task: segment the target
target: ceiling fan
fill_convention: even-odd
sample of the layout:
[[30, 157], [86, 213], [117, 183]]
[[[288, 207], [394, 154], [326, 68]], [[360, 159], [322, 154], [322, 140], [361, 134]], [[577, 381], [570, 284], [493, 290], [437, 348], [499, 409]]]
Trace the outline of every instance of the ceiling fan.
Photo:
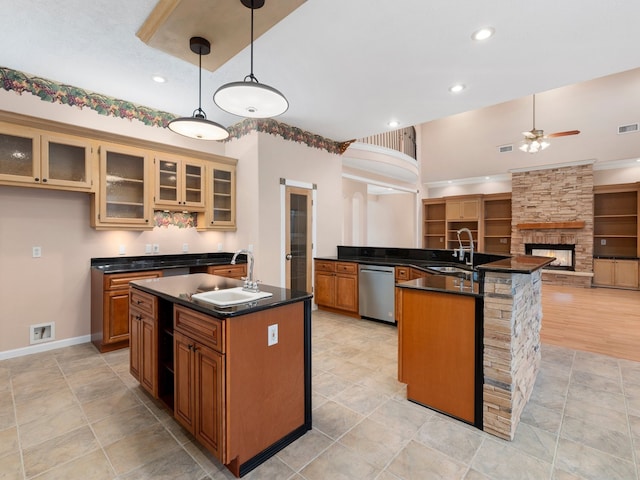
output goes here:
[[519, 149], [524, 152], [529, 153], [536, 153], [547, 148], [550, 144], [548, 140], [550, 138], [574, 135], [580, 134], [580, 130], [573, 130], [553, 133], [545, 135], [543, 129], [536, 129], [535, 124], [535, 93], [533, 96], [533, 127], [530, 131], [522, 132], [525, 137], [521, 143]]

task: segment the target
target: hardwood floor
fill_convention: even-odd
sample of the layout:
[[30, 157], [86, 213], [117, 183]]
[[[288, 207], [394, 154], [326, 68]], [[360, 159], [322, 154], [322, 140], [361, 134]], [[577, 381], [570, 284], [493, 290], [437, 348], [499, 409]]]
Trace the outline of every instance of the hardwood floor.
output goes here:
[[543, 315], [541, 337], [543, 343], [566, 347], [573, 349], [604, 354], [619, 358], [640, 361], [640, 291], [599, 288], [584, 288], [543, 284], [542, 293]]

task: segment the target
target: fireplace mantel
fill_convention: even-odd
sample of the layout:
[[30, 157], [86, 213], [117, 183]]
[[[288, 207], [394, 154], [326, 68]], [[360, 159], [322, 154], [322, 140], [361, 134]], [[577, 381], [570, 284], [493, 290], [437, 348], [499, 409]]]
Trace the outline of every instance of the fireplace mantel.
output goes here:
[[531, 223], [519, 223], [516, 225], [518, 229], [523, 230], [532, 230], [555, 229], [581, 229], [585, 227], [585, 221], [570, 221], [566, 222], [553, 222]]

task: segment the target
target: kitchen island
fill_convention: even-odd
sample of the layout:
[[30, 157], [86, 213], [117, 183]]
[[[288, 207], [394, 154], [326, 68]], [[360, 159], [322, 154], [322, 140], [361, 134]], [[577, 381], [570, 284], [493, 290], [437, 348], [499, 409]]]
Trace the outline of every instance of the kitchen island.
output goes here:
[[475, 286], [469, 279], [464, 287], [464, 279], [438, 275], [397, 284], [399, 308], [399, 380], [407, 384], [407, 394], [409, 399], [471, 424], [487, 432], [508, 440], [512, 440], [522, 412], [531, 394], [540, 364], [540, 329], [542, 317], [541, 296], [541, 269], [555, 259], [546, 257], [516, 256], [504, 258], [476, 266], [480, 278]]
[[225, 290], [242, 286], [241, 281], [214, 275], [194, 274], [134, 281], [130, 287], [131, 372], [150, 393], [172, 411], [176, 420], [189, 431], [237, 477], [244, 475], [311, 429], [311, 294], [298, 292], [265, 285], [259, 288], [271, 296], [251, 302], [221, 307], [198, 299], [197, 293]]

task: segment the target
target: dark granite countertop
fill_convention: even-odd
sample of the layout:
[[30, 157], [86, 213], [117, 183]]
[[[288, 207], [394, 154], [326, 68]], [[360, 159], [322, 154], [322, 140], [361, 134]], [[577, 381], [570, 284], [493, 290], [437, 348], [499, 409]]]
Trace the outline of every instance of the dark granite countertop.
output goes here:
[[421, 290], [433, 291], [479, 297], [483, 297], [480, 291], [480, 282], [455, 276], [436, 274], [430, 274], [425, 277], [395, 284], [398, 288], [403, 288]]
[[270, 297], [253, 302], [226, 307], [218, 307], [208, 303], [199, 301], [191, 298], [193, 294], [219, 289], [225, 289], [243, 286], [243, 281], [202, 273], [191, 274], [132, 281], [130, 284], [141, 290], [173, 303], [179, 304], [184, 306], [221, 319], [248, 314], [306, 300], [312, 298], [311, 293], [290, 290], [268, 285], [260, 285], [260, 291], [273, 293]]
[[517, 256], [510, 257], [500, 260], [477, 266], [477, 269], [486, 271], [512, 273], [522, 273], [529, 274], [544, 267], [554, 261], [555, 257], [534, 256], [522, 255], [515, 255]]
[[[91, 267], [99, 270], [105, 273], [122, 273], [151, 270], [193, 267], [203, 267], [229, 264], [233, 256], [233, 253], [222, 252], [210, 253], [186, 254], [162, 255], [128, 256], [101, 258], [91, 258]], [[238, 256], [237, 263], [246, 263], [246, 256], [243, 254]]]

